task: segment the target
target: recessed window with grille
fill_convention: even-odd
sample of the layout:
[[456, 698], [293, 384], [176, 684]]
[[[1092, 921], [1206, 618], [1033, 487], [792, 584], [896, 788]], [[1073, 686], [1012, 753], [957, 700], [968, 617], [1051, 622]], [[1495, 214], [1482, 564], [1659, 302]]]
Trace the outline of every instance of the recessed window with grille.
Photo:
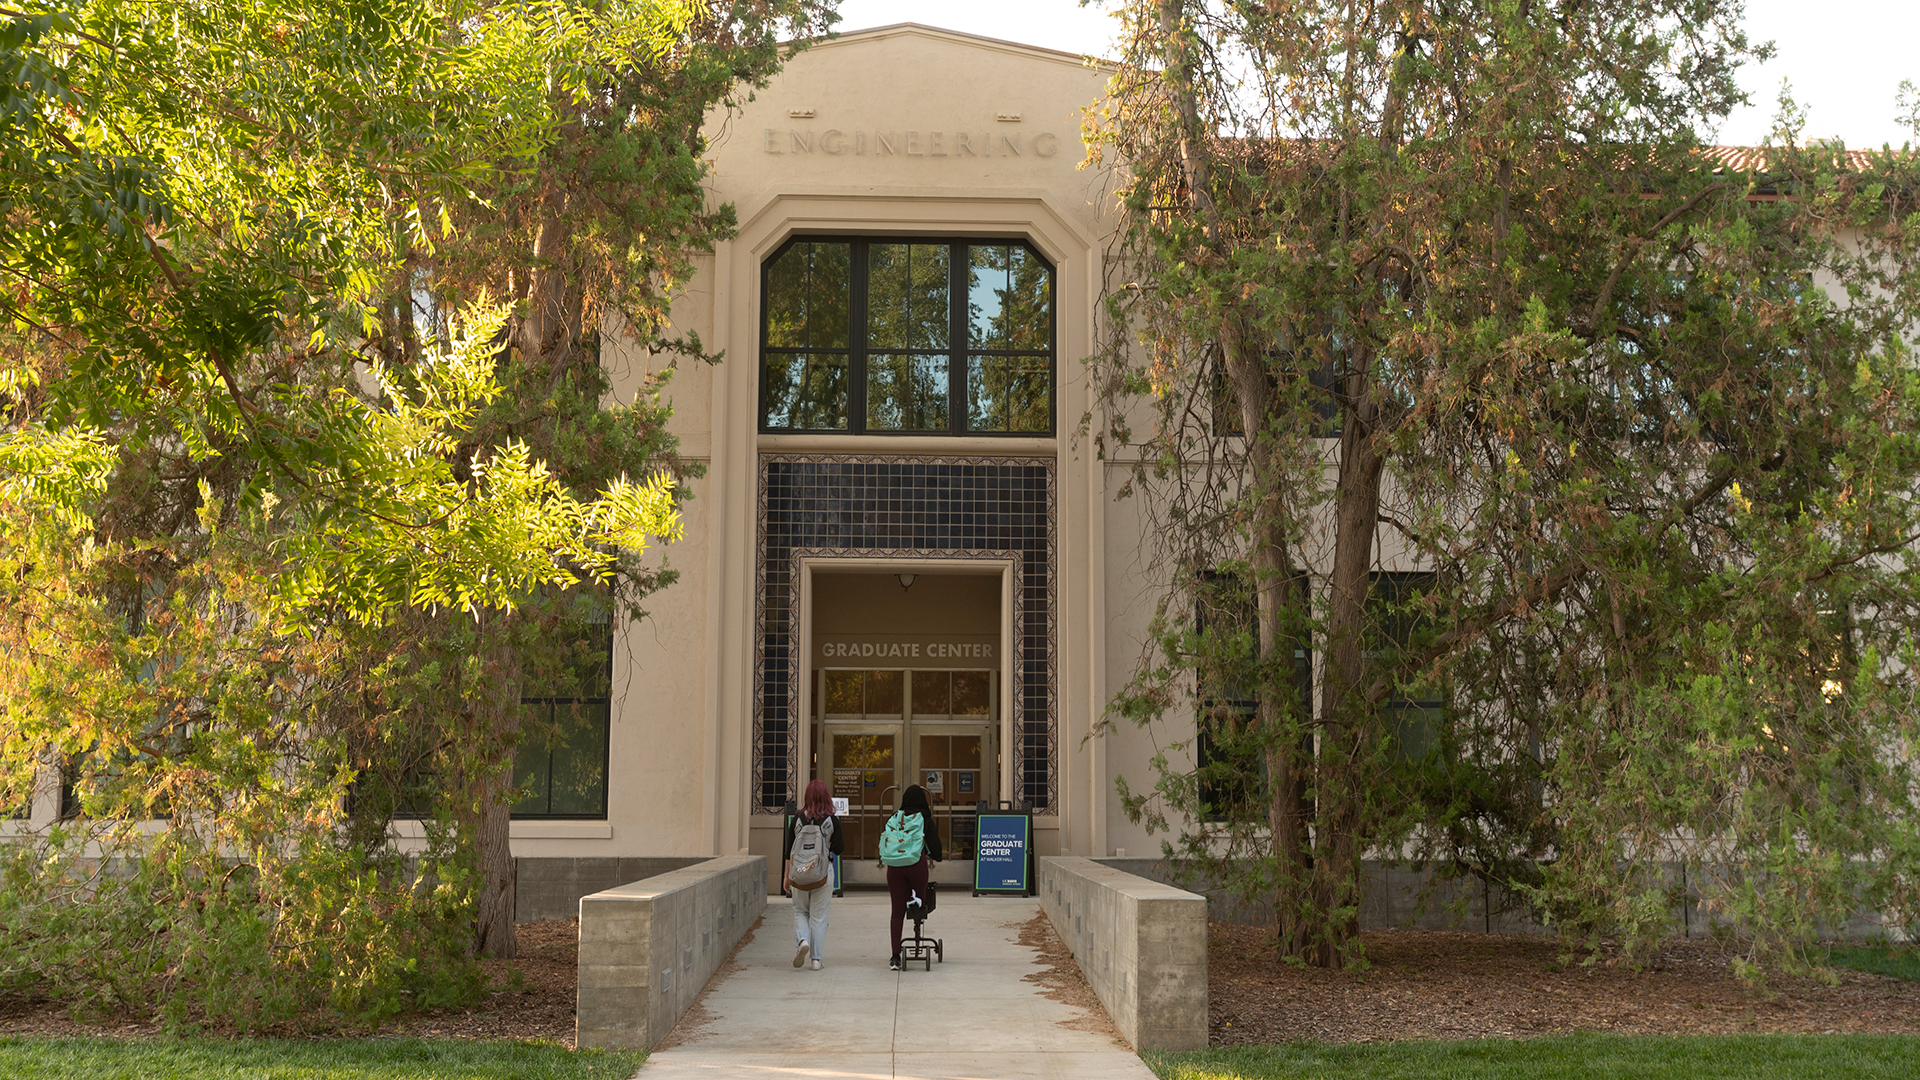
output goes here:
[[[1203, 817], [1217, 821], [1255, 811], [1253, 801], [1263, 800], [1267, 766], [1263, 753], [1233, 737], [1255, 719], [1259, 705], [1257, 690], [1199, 672], [1199, 715], [1196, 726], [1196, 753]], [[1241, 576], [1210, 571], [1199, 576], [1194, 627], [1201, 635], [1222, 631], [1242, 637], [1250, 649], [1258, 648], [1257, 601]], [[1299, 717], [1310, 718], [1313, 712], [1313, 666], [1310, 642], [1300, 641], [1293, 647], [1296, 706]], [[1303, 756], [1310, 758], [1314, 749], [1310, 732], [1302, 741]], [[1305, 593], [1305, 579], [1300, 576], [1288, 585]], [[1302, 807], [1310, 820], [1312, 812], [1310, 803]]]
[[761, 424], [763, 431], [869, 434], [1051, 435], [1054, 425], [1054, 292], [1052, 267], [1023, 241], [800, 238], [786, 244], [763, 266]]

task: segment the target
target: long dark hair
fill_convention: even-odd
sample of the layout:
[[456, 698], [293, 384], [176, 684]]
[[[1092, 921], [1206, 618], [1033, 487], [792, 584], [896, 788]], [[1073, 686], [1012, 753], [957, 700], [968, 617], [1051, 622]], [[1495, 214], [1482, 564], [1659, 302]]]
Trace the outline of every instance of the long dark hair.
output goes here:
[[926, 791], [919, 785], [915, 784], [907, 787], [903, 793], [899, 810], [904, 813], [915, 812], [930, 814], [931, 810]]
[[816, 778], [805, 788], [802, 812], [808, 819], [820, 819], [833, 815], [834, 809], [826, 782]]

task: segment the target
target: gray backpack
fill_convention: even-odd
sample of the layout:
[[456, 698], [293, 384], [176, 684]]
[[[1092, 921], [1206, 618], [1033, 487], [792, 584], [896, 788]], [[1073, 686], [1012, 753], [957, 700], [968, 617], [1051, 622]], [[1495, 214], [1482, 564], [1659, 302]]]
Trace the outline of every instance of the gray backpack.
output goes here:
[[788, 881], [792, 889], [806, 891], [819, 888], [828, 881], [830, 863], [829, 848], [834, 818], [829, 817], [818, 823], [809, 823], [803, 818], [797, 819], [793, 843], [789, 853]]

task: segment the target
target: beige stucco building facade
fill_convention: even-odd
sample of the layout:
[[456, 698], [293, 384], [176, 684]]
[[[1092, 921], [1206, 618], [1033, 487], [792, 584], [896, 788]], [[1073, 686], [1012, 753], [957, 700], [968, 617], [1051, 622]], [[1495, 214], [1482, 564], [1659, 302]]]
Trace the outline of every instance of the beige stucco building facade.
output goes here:
[[[1152, 747], [1144, 732], [1091, 737], [1113, 692], [1138, 657], [1147, 611], [1136, 524], [1081, 424], [1092, 406], [1081, 360], [1092, 351], [1111, 219], [1110, 175], [1083, 167], [1082, 111], [1103, 96], [1107, 73], [1077, 56], [911, 25], [850, 33], [801, 52], [740, 111], [711, 121], [712, 199], [737, 207], [739, 234], [707, 259], [674, 307], [676, 324], [726, 356], [718, 366], [680, 364], [668, 390], [684, 452], [707, 467], [685, 509], [685, 537], [661, 553], [683, 576], [649, 603], [650, 617], [615, 635], [604, 816], [515, 820], [512, 847], [523, 862], [778, 853], [785, 803], [816, 777], [849, 801], [860, 847], [877, 840], [876, 809], [895, 804], [907, 782], [928, 786], [953, 856], [937, 876], [968, 880], [969, 815], [978, 800], [1033, 806], [1036, 852], [1104, 856], [1158, 847], [1118, 811], [1115, 773], [1145, 774]], [[667, 359], [609, 349], [617, 396], [629, 395]], [[847, 860], [851, 882], [879, 876], [871, 861]], [[827, 264], [858, 279], [850, 290], [818, 276]], [[936, 389], [912, 398], [913, 379]]]

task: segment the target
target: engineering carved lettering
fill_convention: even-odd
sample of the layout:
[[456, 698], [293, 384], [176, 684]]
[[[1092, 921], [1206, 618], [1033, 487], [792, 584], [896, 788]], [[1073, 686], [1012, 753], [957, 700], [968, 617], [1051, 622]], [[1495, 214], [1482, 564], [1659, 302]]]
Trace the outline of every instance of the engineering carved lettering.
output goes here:
[[951, 131], [879, 131], [828, 129], [817, 134], [812, 129], [785, 129], [785, 138], [781, 139], [782, 129], [768, 128], [764, 129], [763, 152], [769, 154], [867, 156], [870, 136], [872, 156], [903, 156], [944, 158], [977, 157], [1026, 157], [1029, 150], [1034, 158], [1053, 158], [1058, 154], [1061, 140], [1055, 132], [1039, 132], [1024, 142], [1021, 133]]

